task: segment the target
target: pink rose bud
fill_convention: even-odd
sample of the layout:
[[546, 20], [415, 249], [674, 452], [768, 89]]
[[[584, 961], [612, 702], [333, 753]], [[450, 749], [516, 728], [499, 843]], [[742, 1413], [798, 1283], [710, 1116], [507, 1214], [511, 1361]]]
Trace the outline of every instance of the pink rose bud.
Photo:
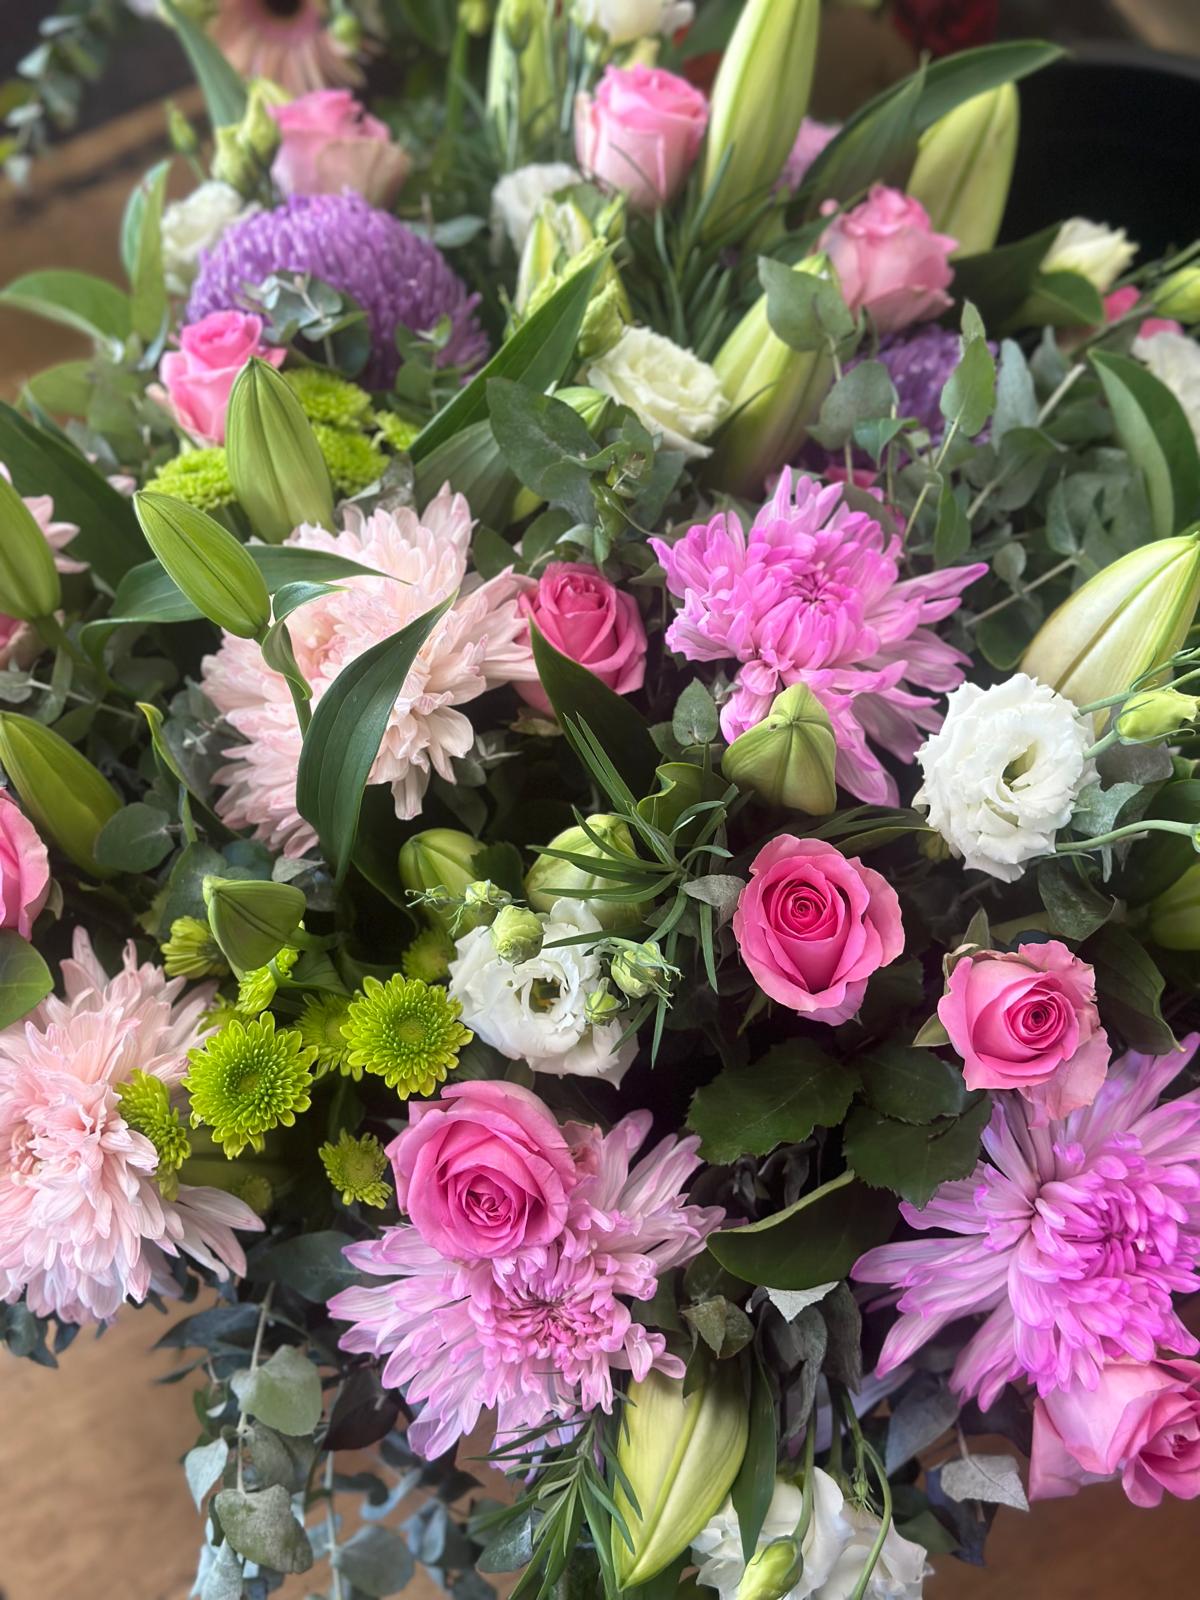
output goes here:
[[1122, 1361], [1102, 1365], [1094, 1389], [1079, 1382], [1047, 1393], [1035, 1402], [1029, 1497], [1033, 1500], [1074, 1495], [1081, 1486], [1120, 1476], [1125, 1493], [1134, 1504], [1145, 1509], [1159, 1505], [1165, 1492], [1184, 1500], [1200, 1497], [1200, 1363], [1190, 1360], [1160, 1360], [1144, 1364]]
[[581, 92], [575, 105], [575, 143], [577, 160], [584, 173], [612, 189], [624, 191], [633, 207], [649, 211], [659, 208], [679, 191], [698, 154], [710, 114], [705, 96], [684, 79], [669, 72], [638, 64], [628, 68], [608, 66], [592, 96]]
[[740, 895], [732, 926], [743, 960], [764, 994], [813, 1021], [839, 1025], [853, 1018], [861, 1006], [869, 976], [901, 955], [904, 937], [898, 898], [883, 876], [825, 842], [782, 834], [766, 844], [750, 866], [751, 881]]
[[[822, 235], [818, 248], [829, 255], [849, 309], [869, 312], [879, 333], [891, 333], [937, 316], [952, 303], [946, 291], [954, 275], [948, 259], [958, 241], [934, 232], [927, 211], [918, 201], [895, 189], [876, 183], [862, 203], [833, 219]], [[836, 211], [836, 202], [829, 201], [821, 208], [827, 215]]]
[[49, 893], [50, 877], [47, 849], [36, 830], [13, 800], [0, 790], [0, 927], [15, 931], [23, 938], [30, 939], [34, 921], [46, 902]]
[[987, 951], [961, 957], [954, 966], [937, 1013], [964, 1065], [964, 1079], [969, 1089], [1016, 1090], [1036, 1107], [1031, 1121], [1034, 1127], [1092, 1103], [1105, 1080], [1111, 1051], [1097, 1011], [1093, 969], [1057, 940], [1021, 945], [1015, 954]]
[[198, 441], [208, 444], [224, 444], [228, 401], [236, 378], [252, 357], [257, 356], [277, 367], [284, 362], [286, 351], [262, 345], [263, 323], [261, 317], [232, 310], [214, 312], [180, 330], [180, 350], [164, 353], [158, 369], [178, 423]]
[[[1142, 297], [1142, 291], [1135, 285], [1131, 284], [1112, 291], [1102, 298], [1106, 323], [1112, 323], [1125, 316], [1137, 306]], [[1174, 319], [1156, 316], [1148, 316], [1139, 323], [1137, 338], [1152, 338], [1155, 334], [1166, 332], [1180, 334], [1184, 332], [1182, 324]]]
[[283, 135], [271, 169], [272, 178], [284, 195], [339, 194], [348, 188], [361, 194], [372, 205], [386, 209], [394, 202], [408, 175], [411, 165], [406, 151], [393, 141], [387, 125], [371, 116], [348, 89], [325, 89], [307, 93], [288, 103], [268, 108]]
[[513, 1084], [480, 1079], [450, 1086], [437, 1101], [411, 1104], [409, 1126], [387, 1147], [396, 1178], [397, 1198], [425, 1243], [450, 1260], [468, 1261], [496, 1258], [552, 1242], [562, 1232], [567, 1212], [567, 1197], [577, 1178], [574, 1159], [557, 1121], [542, 1101], [530, 1091]]
[[[634, 597], [618, 589], [595, 569], [582, 563], [560, 562], [548, 564], [534, 593], [521, 596], [520, 607], [554, 648], [585, 667], [618, 694], [629, 694], [643, 686], [647, 642], [643, 622]], [[549, 714], [551, 706], [539, 682], [517, 682], [517, 691], [528, 703]]]
[[841, 125], [822, 122], [806, 116], [802, 121], [795, 140], [784, 166], [780, 181], [782, 187], [792, 192], [799, 189], [813, 163], [825, 148], [840, 131]]

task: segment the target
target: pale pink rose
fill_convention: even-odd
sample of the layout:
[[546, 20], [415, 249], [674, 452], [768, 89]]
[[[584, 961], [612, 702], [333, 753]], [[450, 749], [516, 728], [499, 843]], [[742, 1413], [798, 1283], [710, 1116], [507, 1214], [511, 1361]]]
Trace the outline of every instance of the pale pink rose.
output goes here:
[[577, 1180], [576, 1166], [561, 1128], [545, 1104], [532, 1092], [513, 1084], [488, 1080], [473, 1080], [446, 1088], [438, 1101], [411, 1104], [409, 1126], [387, 1147], [397, 1184], [397, 1198], [424, 1242], [449, 1260], [468, 1261], [512, 1256], [523, 1249], [548, 1245], [561, 1234], [567, 1213], [567, 1197]]
[[[647, 642], [643, 621], [633, 596], [618, 589], [594, 568], [581, 563], [560, 562], [548, 564], [534, 592], [521, 595], [520, 608], [557, 651], [582, 665], [618, 694], [631, 694], [643, 685]], [[518, 693], [530, 704], [549, 714], [551, 705], [539, 682], [518, 682]]]
[[[866, 310], [880, 333], [891, 333], [937, 316], [952, 303], [947, 291], [953, 275], [948, 255], [956, 248], [957, 240], [934, 232], [927, 211], [917, 200], [893, 188], [876, 183], [858, 206], [834, 217], [820, 238], [819, 248], [829, 254], [844, 297], [851, 311]], [[838, 203], [828, 200], [821, 209], [826, 214], [836, 213]]]
[[1200, 1497], [1200, 1362], [1180, 1359], [1148, 1362], [1110, 1362], [1101, 1367], [1095, 1388], [1087, 1389], [1080, 1383], [1047, 1393], [1035, 1403], [1029, 1491], [1031, 1500], [1073, 1495], [1084, 1485], [1120, 1476], [1127, 1497], [1138, 1507], [1157, 1507], [1166, 1492], [1185, 1501]]
[[[1135, 285], [1128, 285], [1112, 291], [1104, 297], [1103, 302], [1106, 323], [1112, 323], [1125, 316], [1135, 308], [1141, 298], [1141, 290]], [[1182, 324], [1173, 319], [1149, 315], [1139, 323], [1137, 337], [1148, 338], [1163, 332], [1182, 334], [1184, 330]]]
[[683, 78], [664, 70], [638, 64], [627, 68], [608, 66], [592, 96], [581, 92], [575, 104], [575, 145], [578, 164], [586, 175], [611, 188], [625, 192], [632, 207], [648, 211], [659, 208], [678, 192], [696, 159], [707, 125], [709, 110], [706, 97]]
[[164, 353], [158, 370], [177, 421], [194, 439], [207, 444], [224, 444], [226, 417], [230, 393], [238, 375], [251, 358], [257, 356], [277, 367], [284, 362], [286, 351], [262, 345], [263, 322], [259, 316], [231, 310], [216, 311], [180, 329], [180, 350]]
[[783, 834], [766, 844], [750, 866], [751, 880], [739, 897], [732, 927], [743, 959], [764, 994], [813, 1021], [837, 1025], [852, 1019], [860, 1008], [869, 976], [901, 955], [904, 937], [898, 898], [883, 876], [825, 842]]
[[404, 149], [393, 141], [387, 125], [371, 116], [348, 89], [318, 89], [288, 103], [268, 108], [283, 136], [271, 169], [272, 178], [284, 195], [340, 194], [346, 188], [360, 193], [371, 205], [386, 209], [392, 205], [409, 174], [410, 160]]
[[842, 128], [838, 123], [825, 123], [806, 116], [802, 121], [792, 148], [786, 160], [780, 180], [782, 187], [793, 192], [799, 189], [811, 165]]
[[1091, 1104], [1105, 1080], [1111, 1051], [1097, 1011], [1094, 971], [1058, 940], [1020, 945], [1016, 953], [984, 951], [962, 957], [955, 963], [937, 1013], [963, 1063], [967, 1088], [1016, 1090], [1035, 1106], [1032, 1123], [1037, 1126]]
[[36, 830], [13, 800], [0, 790], [0, 928], [16, 930], [23, 939], [30, 939], [34, 921], [46, 902], [49, 892], [50, 877], [47, 850]]

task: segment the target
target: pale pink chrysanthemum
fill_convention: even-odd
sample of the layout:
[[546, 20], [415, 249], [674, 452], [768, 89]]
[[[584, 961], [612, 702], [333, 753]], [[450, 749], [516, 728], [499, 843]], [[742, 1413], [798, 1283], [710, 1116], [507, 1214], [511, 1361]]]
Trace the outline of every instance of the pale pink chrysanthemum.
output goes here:
[[[416, 816], [432, 772], [453, 782], [452, 758], [466, 755], [474, 741], [473, 725], [457, 707], [502, 684], [536, 675], [517, 598], [525, 581], [507, 571], [485, 583], [464, 586], [472, 523], [467, 501], [445, 487], [420, 516], [410, 509], [366, 515], [349, 506], [341, 534], [304, 525], [290, 536], [286, 544], [337, 553], [388, 576], [340, 579], [338, 592], [318, 598], [294, 612], [287, 620], [296, 657], [317, 703], [344, 666], [463, 588], [461, 594], [421, 648], [397, 700], [369, 781], [391, 785], [398, 817]], [[295, 784], [302, 739], [285, 678], [266, 669], [256, 642], [226, 635], [217, 653], [202, 662], [204, 692], [245, 742], [227, 749], [229, 761], [214, 777], [225, 789], [216, 809], [233, 828], [253, 828], [257, 838], [288, 856], [301, 856], [317, 842], [315, 832], [296, 810]]]
[[218, 0], [217, 13], [207, 29], [215, 44], [244, 78], [267, 77], [295, 96], [327, 87], [358, 86], [364, 78], [352, 52], [329, 31], [329, 8], [325, 0]]
[[211, 986], [195, 988], [181, 1001], [182, 979], [169, 980], [157, 965], [139, 965], [132, 941], [126, 948], [122, 970], [111, 980], [95, 957], [86, 932], [75, 930], [72, 958], [62, 964], [64, 998], [48, 997], [28, 1018], [0, 1032], [0, 1300], [11, 1303], [23, 1295], [34, 1313], [72, 1323], [110, 1320], [124, 1300], [143, 1301], [151, 1289], [167, 1295], [179, 1292], [165, 1259], [185, 1253], [220, 1277], [243, 1274], [246, 1260], [232, 1229], [260, 1230], [262, 1223], [244, 1203], [219, 1190], [180, 1184], [175, 1199], [165, 1200], [155, 1179], [157, 1151], [121, 1114], [117, 1090], [139, 1069], [174, 1090], [184, 1075], [188, 1050], [204, 1035], [199, 1020], [211, 997]]
[[680, 1190], [699, 1163], [696, 1139], [667, 1137], [632, 1167], [630, 1162], [650, 1131], [651, 1115], [643, 1111], [626, 1116], [609, 1134], [571, 1124], [564, 1131], [581, 1175], [570, 1193], [564, 1231], [552, 1242], [505, 1257], [466, 1264], [445, 1259], [409, 1225], [388, 1229], [379, 1240], [346, 1247], [352, 1264], [388, 1281], [378, 1286], [348, 1288], [329, 1301], [330, 1313], [353, 1324], [340, 1341], [342, 1349], [382, 1357], [384, 1385], [403, 1388], [408, 1402], [422, 1406], [407, 1435], [415, 1451], [435, 1458], [473, 1428], [484, 1410], [495, 1410], [498, 1439], [555, 1420], [568, 1424], [583, 1411], [613, 1409], [613, 1373], [627, 1371], [640, 1379], [652, 1368], [681, 1377], [684, 1365], [666, 1352], [664, 1336], [633, 1321], [627, 1300], [649, 1301], [662, 1275], [697, 1255], [724, 1212], [687, 1204]]
[[956, 1391], [989, 1406], [1006, 1383], [1027, 1376], [1043, 1394], [1075, 1384], [1092, 1390], [1106, 1360], [1151, 1361], [1159, 1348], [1190, 1357], [1200, 1348], [1173, 1310], [1172, 1297], [1200, 1287], [1200, 1091], [1155, 1106], [1160, 1094], [1181, 1073], [1200, 1041], [1194, 1033], [1177, 1050], [1158, 1058], [1130, 1052], [1115, 1065], [1093, 1105], [1037, 1128], [1031, 1125], [1034, 1108], [1016, 1094], [1000, 1094], [983, 1144], [987, 1157], [969, 1179], [943, 1184], [923, 1211], [902, 1204], [902, 1215], [915, 1228], [945, 1230], [954, 1235], [894, 1243], [867, 1252], [853, 1268], [856, 1279], [898, 1288], [900, 1316], [888, 1333], [877, 1371], [886, 1375], [956, 1318], [984, 1313], [985, 1320], [961, 1352], [950, 1381]]
[[[86, 570], [86, 563], [74, 560], [64, 553], [64, 548], [80, 531], [78, 525], [55, 519], [52, 496], [42, 495], [24, 497], [24, 503], [34, 518], [55, 554], [55, 565], [60, 573], [76, 573]], [[27, 665], [37, 654], [39, 647], [38, 636], [28, 623], [0, 612], [0, 669], [13, 665]], [[11, 483], [11, 475], [4, 463], [0, 462], [0, 474]]]
[[960, 684], [967, 658], [939, 638], [930, 625], [953, 613], [965, 588], [988, 570], [984, 564], [945, 568], [916, 578], [900, 579], [901, 543], [868, 514], [850, 509], [841, 487], [786, 471], [747, 533], [735, 513], [720, 513], [706, 525], [694, 525], [676, 545], [650, 540], [666, 571], [668, 589], [683, 603], [666, 636], [669, 648], [690, 660], [740, 662], [734, 693], [722, 709], [722, 730], [729, 741], [764, 719], [780, 689], [803, 681], [828, 709], [837, 741], [836, 780], [861, 800], [895, 805], [898, 787], [871, 747], [872, 741], [908, 763], [943, 718], [935, 700], [920, 690], [943, 694]]

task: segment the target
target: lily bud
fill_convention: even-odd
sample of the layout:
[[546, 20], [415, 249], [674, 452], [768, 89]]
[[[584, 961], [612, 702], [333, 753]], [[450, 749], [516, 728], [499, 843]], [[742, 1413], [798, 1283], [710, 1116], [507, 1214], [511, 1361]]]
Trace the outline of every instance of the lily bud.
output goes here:
[[651, 940], [640, 944], [624, 943], [613, 956], [610, 967], [612, 979], [622, 993], [633, 999], [641, 999], [652, 993], [665, 998], [669, 996], [671, 979], [678, 974], [678, 969], [666, 962], [657, 944]]
[[117, 791], [87, 758], [58, 734], [41, 723], [16, 713], [4, 712], [0, 714], [0, 763], [16, 789], [25, 809], [40, 834], [53, 842], [81, 869], [98, 878], [112, 876], [111, 869], [99, 867], [93, 851], [99, 830], [123, 807]]
[[1187, 324], [1200, 322], [1200, 266], [1193, 265], [1181, 268], [1171, 274], [1153, 291], [1152, 302], [1157, 312]]
[[1146, 674], [1166, 663], [1185, 641], [1200, 601], [1200, 530], [1144, 544], [1102, 570], [1060, 605], [1039, 629], [1021, 661], [1020, 669], [1060, 692], [1079, 706], [1120, 694]]
[[[406, 841], [399, 853], [399, 874], [404, 887], [413, 896], [441, 889], [446, 895], [448, 905], [445, 909], [426, 903], [420, 907], [430, 922], [447, 932], [467, 886], [476, 879], [472, 864], [481, 847], [478, 840], [460, 831], [446, 828], [423, 830]], [[477, 924], [472, 918], [459, 922], [459, 932]]]
[[1019, 93], [1011, 81], [967, 100], [933, 123], [920, 138], [917, 157], [905, 191], [925, 206], [935, 230], [958, 240], [952, 258], [991, 250], [999, 234], [1014, 169], [1019, 130]]
[[543, 0], [500, 0], [492, 33], [486, 88], [486, 113], [496, 129], [501, 150], [517, 159], [523, 140], [534, 146], [552, 125], [556, 109], [552, 11]]
[[61, 586], [51, 547], [33, 515], [7, 477], [0, 473], [0, 612], [25, 622], [54, 615], [61, 604]]
[[540, 952], [543, 942], [543, 924], [535, 913], [523, 907], [509, 904], [498, 911], [491, 926], [490, 935], [494, 948], [501, 959], [516, 964], [533, 958]]
[[170, 495], [143, 490], [134, 496], [134, 509], [150, 548], [178, 587], [206, 617], [228, 632], [247, 639], [263, 636], [270, 622], [271, 606], [269, 594], [261, 572], [244, 545], [206, 512]]
[[736, 1591], [735, 1600], [782, 1600], [799, 1582], [803, 1574], [804, 1560], [800, 1542], [794, 1535], [773, 1540], [754, 1556], [746, 1566], [742, 1579]]
[[1173, 688], [1164, 688], [1137, 695], [1128, 700], [1117, 718], [1117, 727], [1122, 740], [1143, 741], [1168, 737], [1196, 720], [1200, 710], [1200, 698], [1185, 694]]
[[[748, 1439], [748, 1415], [739, 1367], [735, 1361], [719, 1362], [711, 1379], [684, 1397], [682, 1379], [671, 1379], [652, 1369], [643, 1380], [630, 1383], [616, 1453], [621, 1470], [613, 1493], [633, 1544], [631, 1549], [614, 1522], [612, 1556], [619, 1587], [624, 1591], [652, 1579], [682, 1553], [723, 1503], [741, 1467]], [[636, 1501], [636, 1511], [625, 1491], [628, 1482]]]
[[531, 223], [521, 254], [514, 297], [514, 307], [519, 312], [525, 311], [535, 290], [558, 273], [565, 263], [581, 253], [596, 237], [589, 219], [580, 206], [571, 199], [559, 201], [547, 198], [540, 205]]
[[267, 363], [252, 357], [234, 382], [228, 407], [226, 449], [229, 475], [238, 499], [260, 537], [270, 543], [279, 543], [303, 523], [332, 529], [334, 512], [332, 484], [318, 442], [295, 394], [285, 378]]
[[1200, 862], [1190, 866], [1173, 885], [1155, 898], [1148, 907], [1148, 928], [1152, 941], [1166, 949], [1186, 951], [1200, 950]]
[[295, 935], [306, 909], [305, 896], [296, 886], [265, 880], [228, 879], [205, 877], [202, 888], [209, 925], [222, 952], [235, 972], [242, 973], [265, 967]]
[[826, 815], [836, 808], [835, 766], [837, 746], [828, 712], [814, 693], [804, 684], [795, 684], [776, 695], [767, 718], [735, 739], [722, 758], [722, 772], [740, 789], [751, 791], [772, 805], [778, 805], [816, 815]]
[[[644, 919], [642, 903], [591, 897], [599, 891], [632, 886], [622, 879], [591, 872], [585, 867], [548, 854], [540, 854], [525, 877], [524, 886], [527, 900], [534, 911], [549, 912], [559, 898], [582, 900], [605, 930], [611, 932], [636, 926]], [[593, 814], [586, 818], [587, 830], [619, 855], [628, 857], [634, 867], [638, 859], [628, 824], [616, 814]], [[580, 825], [563, 831], [550, 841], [548, 848], [595, 860], [607, 867], [619, 865], [612, 854], [602, 850]]]

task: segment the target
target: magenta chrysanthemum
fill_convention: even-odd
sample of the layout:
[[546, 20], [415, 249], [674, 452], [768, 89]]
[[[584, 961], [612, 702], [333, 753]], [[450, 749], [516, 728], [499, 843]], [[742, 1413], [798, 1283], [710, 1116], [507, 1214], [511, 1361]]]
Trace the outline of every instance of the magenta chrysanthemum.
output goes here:
[[127, 945], [122, 972], [110, 980], [95, 958], [85, 931], [76, 929], [72, 958], [62, 964], [65, 999], [48, 998], [30, 1016], [0, 1033], [0, 1300], [11, 1303], [23, 1295], [33, 1312], [72, 1323], [109, 1320], [126, 1298], [142, 1302], [151, 1289], [166, 1294], [178, 1293], [165, 1258], [185, 1253], [223, 1278], [246, 1268], [233, 1228], [259, 1231], [263, 1224], [245, 1204], [220, 1190], [180, 1184], [174, 1199], [167, 1200], [154, 1179], [159, 1157], [154, 1144], [122, 1116], [118, 1091], [139, 1071], [176, 1090], [186, 1068], [187, 1051], [201, 1036], [201, 1016], [211, 998], [211, 986], [193, 989], [185, 1002], [178, 999], [184, 980], [168, 980], [159, 966], [138, 964], [134, 944]]
[[694, 1257], [723, 1217], [721, 1210], [687, 1205], [679, 1191], [699, 1163], [696, 1139], [667, 1137], [631, 1168], [630, 1162], [650, 1131], [651, 1115], [641, 1111], [625, 1117], [608, 1135], [573, 1124], [563, 1129], [580, 1173], [568, 1196], [565, 1224], [553, 1241], [498, 1258], [468, 1262], [449, 1261], [408, 1225], [389, 1229], [380, 1240], [347, 1247], [346, 1255], [362, 1271], [390, 1280], [380, 1286], [347, 1288], [330, 1301], [331, 1314], [354, 1324], [339, 1342], [346, 1351], [383, 1357], [383, 1382], [404, 1389], [408, 1402], [423, 1405], [407, 1436], [414, 1449], [432, 1459], [472, 1429], [483, 1411], [495, 1409], [498, 1436], [509, 1436], [553, 1419], [569, 1422], [581, 1411], [613, 1408], [613, 1372], [628, 1371], [639, 1378], [652, 1368], [680, 1377], [683, 1363], [666, 1353], [664, 1336], [634, 1321], [626, 1301], [651, 1299], [660, 1276]]
[[694, 525], [674, 547], [654, 538], [650, 541], [665, 569], [669, 591], [684, 603], [666, 635], [669, 648], [693, 661], [740, 661], [734, 693], [722, 710], [722, 729], [730, 741], [763, 719], [780, 689], [802, 681], [818, 696], [830, 714], [838, 744], [837, 782], [864, 801], [896, 804], [898, 790], [868, 740], [906, 761], [912, 761], [926, 734], [940, 727], [941, 714], [933, 699], [912, 687], [944, 694], [961, 683], [966, 659], [928, 627], [955, 611], [964, 588], [987, 571], [985, 564], [946, 568], [916, 578], [900, 579], [901, 543], [868, 514], [849, 509], [840, 485], [823, 486], [818, 480], [786, 471], [747, 533], [734, 513], [720, 513], [706, 525]]
[[1043, 1394], [1075, 1384], [1092, 1390], [1106, 1360], [1151, 1361], [1159, 1349], [1192, 1356], [1200, 1347], [1173, 1310], [1172, 1295], [1200, 1288], [1200, 1092], [1155, 1105], [1160, 1094], [1183, 1070], [1200, 1040], [1195, 1033], [1175, 1052], [1156, 1058], [1130, 1052], [1114, 1067], [1093, 1105], [1039, 1128], [1031, 1127], [1032, 1108], [1017, 1095], [1000, 1095], [984, 1144], [988, 1160], [969, 1179], [944, 1184], [924, 1211], [902, 1205], [905, 1220], [918, 1229], [943, 1229], [956, 1236], [893, 1243], [868, 1252], [853, 1268], [856, 1279], [898, 1288], [900, 1316], [889, 1332], [877, 1370], [885, 1375], [958, 1317], [985, 1313], [986, 1320], [962, 1350], [950, 1380], [956, 1390], [989, 1406], [1006, 1383], [1027, 1376]]
[[390, 215], [371, 206], [359, 195], [348, 192], [338, 195], [293, 196], [277, 209], [248, 215], [228, 229], [202, 260], [189, 300], [186, 321], [193, 324], [212, 311], [247, 308], [247, 292], [275, 273], [307, 273], [352, 297], [366, 311], [374, 350], [363, 380], [371, 387], [390, 387], [400, 363], [394, 332], [401, 326], [418, 333], [432, 331], [443, 317], [450, 317], [453, 333], [438, 358], [440, 366], [476, 367], [487, 356], [487, 340], [474, 312], [480, 297], [469, 292], [436, 246]]

